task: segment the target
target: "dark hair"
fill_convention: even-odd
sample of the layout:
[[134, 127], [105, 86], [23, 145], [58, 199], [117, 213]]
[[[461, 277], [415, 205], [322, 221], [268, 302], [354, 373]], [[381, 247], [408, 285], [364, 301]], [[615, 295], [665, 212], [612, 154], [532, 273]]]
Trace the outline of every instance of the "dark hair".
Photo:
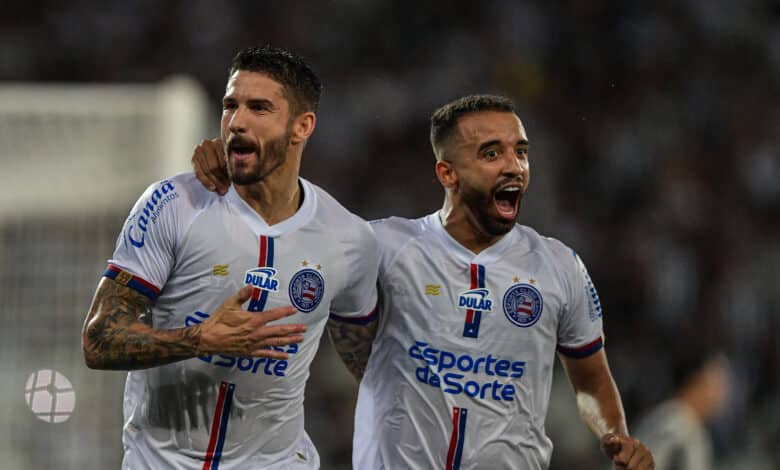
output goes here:
[[322, 86], [321, 82], [314, 72], [302, 58], [287, 50], [266, 45], [261, 47], [249, 47], [238, 52], [234, 58], [230, 70], [231, 75], [238, 70], [243, 70], [265, 74], [282, 85], [285, 98], [290, 102], [291, 116], [310, 111], [317, 112]]
[[450, 102], [437, 109], [431, 116], [430, 139], [434, 152], [439, 160], [443, 144], [453, 133], [458, 121], [462, 116], [483, 111], [516, 112], [513, 102], [508, 98], [496, 95], [468, 95]]

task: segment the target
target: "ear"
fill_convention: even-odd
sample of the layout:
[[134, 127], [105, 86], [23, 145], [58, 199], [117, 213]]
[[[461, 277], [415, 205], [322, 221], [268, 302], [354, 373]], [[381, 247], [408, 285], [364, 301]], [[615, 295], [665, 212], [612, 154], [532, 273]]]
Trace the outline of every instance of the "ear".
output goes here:
[[444, 188], [451, 189], [457, 186], [458, 182], [458, 177], [456, 172], [452, 163], [444, 160], [437, 160], [435, 167], [435, 171], [438, 179]]
[[310, 137], [314, 130], [316, 125], [316, 115], [310, 111], [301, 114], [294, 119], [291, 128], [291, 133], [290, 138], [292, 144], [297, 144], [305, 141]]

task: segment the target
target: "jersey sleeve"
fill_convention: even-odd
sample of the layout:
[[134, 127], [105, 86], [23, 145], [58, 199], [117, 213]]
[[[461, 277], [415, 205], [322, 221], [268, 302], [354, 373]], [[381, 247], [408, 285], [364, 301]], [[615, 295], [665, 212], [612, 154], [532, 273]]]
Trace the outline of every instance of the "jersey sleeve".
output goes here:
[[568, 268], [565, 274], [567, 279], [569, 300], [559, 325], [557, 351], [567, 356], [577, 358], [583, 358], [595, 353], [603, 347], [602, 320], [602, 310], [597, 291], [582, 260], [574, 251], [570, 251]]
[[153, 184], [142, 194], [131, 211], [117, 239], [115, 250], [104, 275], [155, 300], [165, 284], [172, 269], [175, 259], [176, 237], [180, 214], [179, 205], [180, 194], [173, 180], [164, 180]]
[[377, 244], [373, 231], [367, 223], [361, 220], [360, 227], [356, 232], [353, 240], [348, 243], [344, 252], [345, 264], [348, 275], [343, 289], [337, 293], [331, 303], [330, 318], [337, 321], [359, 324], [367, 324], [375, 319], [377, 311], [377, 289], [376, 285], [379, 260]]

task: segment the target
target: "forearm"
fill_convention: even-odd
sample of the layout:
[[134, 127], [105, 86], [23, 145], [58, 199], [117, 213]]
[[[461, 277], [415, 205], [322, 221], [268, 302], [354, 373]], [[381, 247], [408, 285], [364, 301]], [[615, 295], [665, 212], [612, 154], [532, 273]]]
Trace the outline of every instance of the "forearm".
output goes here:
[[140, 323], [124, 326], [116, 325], [100, 328], [87, 328], [84, 344], [85, 359], [87, 366], [94, 369], [123, 370], [141, 369], [163, 365], [197, 356], [200, 333], [200, 326], [168, 330], [154, 329]]
[[82, 341], [85, 360], [88, 367], [96, 369], [126, 370], [147, 368], [166, 364], [197, 356], [200, 340], [200, 326], [167, 330], [155, 329], [139, 320], [149, 309], [150, 301], [142, 295], [105, 277], [99, 285], [82, 331]]
[[654, 466], [653, 456], [647, 447], [635, 438], [629, 437], [622, 402], [617, 387], [612, 377], [607, 361], [605, 351], [602, 349], [586, 358], [573, 358], [561, 356], [564, 367], [574, 388], [580, 415], [587, 425], [599, 439], [602, 450], [613, 463], [614, 467], [635, 470], [652, 470]]
[[372, 345], [378, 326], [378, 320], [372, 321], [365, 325], [359, 325], [342, 322], [330, 319], [327, 324], [327, 329], [333, 344], [342, 361], [353, 376], [360, 381], [364, 375], [370, 353], [371, 353]]
[[580, 416], [584, 422], [598, 438], [608, 433], [614, 433], [628, 435], [624, 411], [621, 398], [614, 382], [610, 376], [604, 380], [593, 390], [576, 390], [576, 399]]
[[585, 423], [594, 433], [599, 438], [608, 433], [628, 434], [623, 406], [619, 392], [610, 372], [605, 353], [603, 349], [591, 356], [577, 359], [561, 356], [562, 362], [572, 384], [576, 397], [579, 413]]

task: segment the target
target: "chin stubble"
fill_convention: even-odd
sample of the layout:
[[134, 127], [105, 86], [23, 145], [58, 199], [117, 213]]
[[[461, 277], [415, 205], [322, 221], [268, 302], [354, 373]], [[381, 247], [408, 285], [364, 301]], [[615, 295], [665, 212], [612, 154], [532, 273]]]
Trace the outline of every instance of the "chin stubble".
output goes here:
[[262, 181], [270, 175], [286, 161], [290, 138], [289, 133], [285, 133], [282, 137], [268, 142], [263, 156], [260, 152], [256, 151], [257, 165], [247, 173], [239, 176], [228, 164], [229, 175], [232, 182], [237, 185], [248, 185], [258, 183]]

